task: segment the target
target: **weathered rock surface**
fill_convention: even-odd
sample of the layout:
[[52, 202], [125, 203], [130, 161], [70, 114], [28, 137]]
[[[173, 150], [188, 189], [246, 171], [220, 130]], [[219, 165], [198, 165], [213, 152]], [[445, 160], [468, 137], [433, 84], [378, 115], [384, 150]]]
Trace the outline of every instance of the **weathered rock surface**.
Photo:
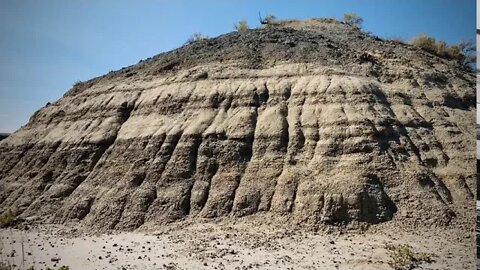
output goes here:
[[230, 34], [184, 46], [123, 69], [75, 86], [61, 99], [37, 111], [27, 124], [0, 143], [0, 212], [13, 208], [24, 218], [36, 216], [45, 222], [66, 223], [77, 221], [97, 229], [134, 229], [145, 223], [162, 223], [184, 218], [242, 216], [265, 212], [287, 217], [294, 222], [314, 224], [352, 222], [378, 223], [393, 219], [402, 222], [448, 224], [453, 219], [467, 219], [475, 213], [464, 208], [474, 199], [475, 157], [475, 77], [447, 59], [443, 59], [411, 46], [376, 38], [344, 24], [319, 20], [301, 22], [291, 21], [277, 27]]

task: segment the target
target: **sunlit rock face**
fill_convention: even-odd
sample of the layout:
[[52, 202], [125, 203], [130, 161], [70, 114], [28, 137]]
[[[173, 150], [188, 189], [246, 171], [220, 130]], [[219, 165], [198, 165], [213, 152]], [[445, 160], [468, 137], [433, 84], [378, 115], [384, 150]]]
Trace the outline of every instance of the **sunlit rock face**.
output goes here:
[[227, 34], [217, 38], [196, 42], [75, 86], [59, 100], [37, 111], [26, 125], [0, 143], [0, 212], [13, 209], [23, 218], [36, 218], [46, 223], [81, 223], [97, 229], [134, 229], [144, 224], [159, 224], [187, 218], [245, 217], [264, 212], [284, 217], [296, 224], [380, 223], [391, 220], [417, 224], [447, 224], [453, 220], [466, 218], [475, 190], [475, 76], [447, 59], [443, 59], [411, 46], [392, 41], [385, 41], [344, 24], [323, 20], [286, 21], [274, 27]]

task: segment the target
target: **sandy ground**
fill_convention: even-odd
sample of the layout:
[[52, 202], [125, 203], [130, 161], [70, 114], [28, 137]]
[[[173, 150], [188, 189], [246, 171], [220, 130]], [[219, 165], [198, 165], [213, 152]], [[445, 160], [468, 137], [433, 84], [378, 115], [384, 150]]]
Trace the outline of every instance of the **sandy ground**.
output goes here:
[[410, 244], [415, 251], [433, 253], [434, 262], [421, 264], [417, 269], [474, 269], [475, 259], [474, 244], [460, 244], [466, 240], [445, 237], [446, 234], [413, 232], [407, 233], [393, 227], [390, 233], [383, 233], [376, 229], [372, 229], [364, 233], [353, 232], [343, 233], [310, 232], [254, 227], [246, 225], [229, 225], [202, 223], [180, 228], [144, 233], [135, 232], [83, 236], [77, 233], [73, 235], [52, 227], [31, 229], [27, 231], [12, 229], [0, 230], [2, 260], [26, 268], [33, 265], [37, 269], [67, 265], [73, 270], [90, 269], [392, 269], [388, 263], [391, 259], [391, 252], [387, 249], [387, 245]]
[[476, 245], [477, 253], [476, 262], [477, 266], [476, 269], [479, 270], [480, 270], [480, 251], [479, 253], [480, 247], [480, 201], [477, 200], [476, 203], [477, 223], [476, 221]]

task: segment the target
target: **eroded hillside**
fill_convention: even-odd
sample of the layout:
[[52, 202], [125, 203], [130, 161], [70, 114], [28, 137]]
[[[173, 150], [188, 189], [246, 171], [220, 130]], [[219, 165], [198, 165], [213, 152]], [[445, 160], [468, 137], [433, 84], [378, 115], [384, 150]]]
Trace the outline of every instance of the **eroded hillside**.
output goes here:
[[232, 33], [190, 44], [123, 69], [75, 86], [61, 99], [35, 112], [27, 125], [0, 142], [0, 212], [13, 208], [22, 218], [57, 223], [77, 222], [99, 229], [134, 229], [144, 224], [163, 223], [185, 218], [243, 216], [264, 212], [288, 218], [291, 222], [314, 225], [353, 222], [377, 223], [392, 220], [402, 223], [444, 225], [454, 221], [469, 222], [474, 213], [473, 206], [469, 209], [475, 191], [475, 77], [455, 63], [402, 43], [382, 40], [345, 24], [323, 20], [287, 21], [280, 26]]

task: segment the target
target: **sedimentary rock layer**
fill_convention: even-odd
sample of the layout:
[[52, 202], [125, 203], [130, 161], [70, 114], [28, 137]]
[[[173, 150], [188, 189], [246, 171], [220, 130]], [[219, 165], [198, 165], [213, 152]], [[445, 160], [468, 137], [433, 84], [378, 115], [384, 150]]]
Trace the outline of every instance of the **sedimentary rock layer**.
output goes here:
[[184, 218], [238, 216], [267, 212], [290, 217], [295, 223], [342, 223], [354, 221], [370, 223], [408, 219], [431, 223], [447, 223], [462, 211], [464, 203], [473, 198], [475, 165], [474, 76], [452, 62], [403, 44], [382, 40], [340, 23], [320, 21], [289, 22], [275, 28], [228, 34], [211, 40], [197, 42], [76, 86], [62, 98], [34, 113], [29, 123], [0, 143], [0, 212], [12, 208], [23, 218], [36, 217], [46, 222], [63, 223], [78, 221], [99, 229], [134, 229], [145, 223], [163, 223]]

